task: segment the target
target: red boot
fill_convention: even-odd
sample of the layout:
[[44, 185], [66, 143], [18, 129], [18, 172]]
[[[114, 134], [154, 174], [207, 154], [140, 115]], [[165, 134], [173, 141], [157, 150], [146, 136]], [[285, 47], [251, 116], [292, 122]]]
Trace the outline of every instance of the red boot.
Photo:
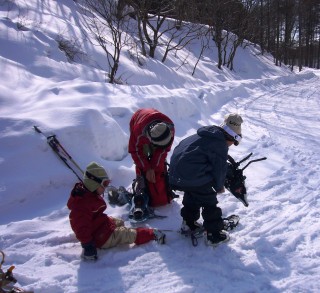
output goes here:
[[135, 242], [135, 244], [139, 245], [142, 244], [146, 243], [152, 240], [156, 240], [159, 244], [164, 244], [166, 235], [159, 230], [155, 229], [143, 228], [138, 228], [136, 229], [137, 233], [137, 236]]

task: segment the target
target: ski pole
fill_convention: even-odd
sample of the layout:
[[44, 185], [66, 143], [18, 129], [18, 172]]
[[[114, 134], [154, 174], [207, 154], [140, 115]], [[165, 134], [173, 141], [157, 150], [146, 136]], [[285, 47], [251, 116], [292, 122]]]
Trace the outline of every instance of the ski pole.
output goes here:
[[251, 157], [253, 153], [251, 151], [251, 153], [237, 163], [239, 165], [243, 162], [247, 160]]
[[260, 161], [268, 159], [266, 158], [268, 157], [264, 157], [262, 158], [249, 161], [247, 165], [246, 166], [242, 168], [242, 171], [250, 165], [251, 163]]
[[79, 166], [69, 154], [64, 148], [56, 137], [55, 135], [51, 136], [49, 138], [50, 141], [49, 142], [49, 145], [52, 140], [53, 142], [53, 143], [58, 145], [62, 150], [67, 157], [78, 169], [82, 174], [84, 173], [82, 169]]
[[44, 134], [37, 126], [34, 126], [35, 131], [42, 134], [47, 138], [48, 142], [49, 145], [54, 148], [57, 144], [58, 145], [71, 162], [75, 165], [82, 174], [84, 173], [83, 171], [79, 166], [73, 159], [69, 153], [64, 148], [56, 137], [56, 135], [46, 136]]
[[[57, 139], [55, 135], [47, 136], [36, 126], [34, 126], [35, 131], [41, 134], [46, 137], [47, 141], [47, 142], [52, 149], [58, 156], [69, 169], [75, 174], [78, 179], [82, 182], [82, 180], [78, 174], [75, 171], [69, 164], [67, 161], [67, 158], [74, 164], [83, 175], [84, 173], [80, 167], [78, 165], [66, 151]], [[68, 157], [66, 158], [60, 153], [59, 148], [63, 151], [64, 155]]]

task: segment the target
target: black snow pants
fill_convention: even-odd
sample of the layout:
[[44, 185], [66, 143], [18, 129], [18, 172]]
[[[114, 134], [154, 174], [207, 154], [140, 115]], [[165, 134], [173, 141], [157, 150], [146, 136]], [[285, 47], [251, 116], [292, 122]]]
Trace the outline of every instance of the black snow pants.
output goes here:
[[202, 207], [202, 211], [203, 225], [207, 232], [215, 233], [223, 229], [222, 210], [217, 206], [218, 202], [217, 198], [217, 194], [211, 186], [207, 185], [200, 187], [183, 188], [184, 194], [183, 200], [182, 202], [183, 206], [180, 213], [182, 217], [187, 223], [191, 223], [191, 225], [200, 218], [200, 211]]

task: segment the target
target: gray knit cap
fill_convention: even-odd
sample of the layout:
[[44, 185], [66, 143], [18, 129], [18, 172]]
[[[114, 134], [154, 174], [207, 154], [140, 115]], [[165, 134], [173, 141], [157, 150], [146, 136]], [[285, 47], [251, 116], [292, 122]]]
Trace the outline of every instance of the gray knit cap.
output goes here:
[[[108, 175], [106, 171], [102, 166], [95, 162], [92, 162], [87, 166], [86, 171], [87, 172], [100, 179], [109, 179]], [[94, 192], [100, 185], [99, 183], [87, 177], [86, 173], [85, 173], [83, 177], [83, 182], [85, 186], [89, 191]]]
[[155, 145], [164, 147], [168, 145], [170, 142], [172, 138], [172, 134], [170, 129], [168, 125], [166, 123], [162, 122], [158, 123], [157, 123], [151, 126], [148, 132], [152, 143]]

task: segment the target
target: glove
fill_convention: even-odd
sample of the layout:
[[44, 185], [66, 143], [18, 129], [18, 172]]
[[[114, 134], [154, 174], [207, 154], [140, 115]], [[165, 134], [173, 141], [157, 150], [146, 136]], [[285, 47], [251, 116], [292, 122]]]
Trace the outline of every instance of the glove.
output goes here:
[[83, 247], [82, 258], [85, 260], [97, 260], [97, 250], [95, 246], [90, 242], [88, 243], [82, 243], [81, 246]]
[[216, 192], [219, 194], [221, 194], [225, 192], [225, 188], [224, 187], [220, 190]]

